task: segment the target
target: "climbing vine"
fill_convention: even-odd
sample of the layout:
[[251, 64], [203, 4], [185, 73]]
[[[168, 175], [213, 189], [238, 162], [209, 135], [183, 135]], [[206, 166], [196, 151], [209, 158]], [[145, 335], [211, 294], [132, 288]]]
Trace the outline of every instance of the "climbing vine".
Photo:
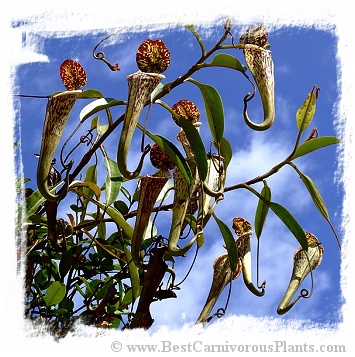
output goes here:
[[[229, 19], [224, 22], [215, 45], [208, 49], [193, 24], [184, 27], [199, 44], [200, 58], [176, 78], [168, 78], [165, 71], [174, 64], [168, 48], [162, 39], [144, 39], [136, 51], [137, 71], [127, 76], [127, 100], [107, 97], [98, 89], [86, 88], [91, 83], [79, 61], [64, 58], [58, 72], [65, 89], [58, 88], [58, 92], [42, 96], [47, 99], [36, 177], [37, 191], [22, 187], [30, 178], [20, 179], [19, 230], [26, 242], [23, 254], [25, 265], [25, 317], [34, 323], [45, 324], [55, 336], [64, 336], [78, 322], [101, 328], [128, 329], [140, 328], [149, 329], [155, 321], [150, 311], [150, 305], [164, 299], [177, 298], [186, 278], [177, 277], [175, 266], [185, 263], [183, 257], [190, 253], [194, 258], [188, 272], [194, 268], [194, 261], [204, 254], [205, 239], [208, 235], [210, 222], [217, 223], [225, 253], [217, 257], [212, 268], [214, 272], [210, 290], [196, 322], [205, 325], [215, 317], [223, 317], [229, 301], [221, 308], [216, 305], [221, 292], [241, 275], [250, 293], [262, 298], [267, 290], [267, 281], [259, 282], [259, 249], [257, 256], [257, 282], [252, 281], [251, 239], [254, 231], [259, 244], [270, 211], [280, 219], [299, 246], [294, 256], [294, 268], [288, 285], [277, 309], [278, 314], [285, 314], [301, 298], [309, 298], [312, 292], [304, 289], [295, 297], [302, 281], [320, 265], [325, 249], [312, 232], [306, 232], [288, 209], [273, 200], [268, 179], [287, 166], [293, 168], [302, 181], [320, 214], [331, 228], [340, 247], [339, 240], [320, 192], [311, 178], [301, 171], [295, 160], [325, 147], [339, 143], [339, 139], [332, 136], [319, 136], [317, 128], [311, 129], [321, 88], [314, 85], [296, 113], [294, 147], [287, 157], [267, 171], [245, 181], [226, 186], [226, 179], [233, 155], [232, 145], [225, 136], [225, 118], [222, 97], [214, 86], [196, 79], [196, 74], [217, 67], [239, 74], [252, 88], [251, 93], [246, 93], [243, 100], [243, 118], [250, 130], [263, 132], [276, 125], [274, 65], [268, 31], [264, 25], [250, 26], [235, 40], [232, 23]], [[215, 207], [223, 205], [224, 196], [236, 190], [245, 190], [258, 199], [253, 223], [237, 214], [226, 222], [217, 217]], [[163, 108], [171, 118], [170, 127], [176, 134], [176, 142], [148, 129], [147, 124], [156, 107]], [[204, 107], [200, 108], [189, 98], [189, 94], [174, 103], [169, 103], [169, 94], [187, 83], [200, 92]], [[103, 70], [120, 71], [120, 63], [112, 65], [97, 48], [107, 37], [98, 42], [93, 51], [93, 59], [104, 62]], [[250, 117], [249, 110], [258, 92], [261, 98], [263, 115], [258, 121]], [[140, 158], [134, 163], [129, 153], [138, 131], [141, 135]], [[66, 139], [63, 147], [59, 145], [68, 121], [77, 122], [77, 128]], [[107, 138], [117, 137], [116, 157], [110, 157], [105, 146]], [[207, 118], [211, 141], [207, 142], [200, 134], [201, 116]], [[65, 157], [64, 151], [73, 140], [79, 127], [87, 131]], [[74, 159], [77, 148], [87, 146], [86, 154]], [[102, 164], [107, 172], [105, 180], [100, 181], [98, 172]], [[72, 116], [74, 106], [81, 106], [79, 119]], [[156, 225], [164, 212], [171, 216], [164, 215], [164, 230]], [[112, 109], [120, 109], [122, 113], [116, 120], [112, 113]], [[148, 108], [145, 120], [141, 120], [143, 108]]]

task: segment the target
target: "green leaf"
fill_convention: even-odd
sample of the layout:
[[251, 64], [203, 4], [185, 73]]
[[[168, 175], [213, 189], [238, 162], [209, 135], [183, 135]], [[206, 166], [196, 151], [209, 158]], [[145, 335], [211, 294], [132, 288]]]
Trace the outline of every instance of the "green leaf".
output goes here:
[[225, 168], [226, 170], [232, 158], [233, 153], [232, 151], [232, 147], [228, 140], [224, 137], [222, 137], [220, 144], [221, 154], [225, 161], [224, 162]]
[[227, 251], [228, 251], [229, 258], [232, 271], [236, 271], [234, 270], [237, 269], [238, 265], [238, 252], [234, 237], [232, 233], [228, 227], [224, 222], [217, 218], [215, 214], [213, 214], [213, 216], [219, 228], [225, 243]]
[[102, 208], [102, 210], [106, 208], [106, 212], [115, 222], [118, 226], [122, 228], [122, 229], [130, 239], [132, 239], [131, 238], [133, 234], [133, 228], [129, 225], [121, 214], [122, 213], [118, 212], [115, 208], [111, 207], [106, 207], [103, 203], [99, 202], [93, 202]]
[[120, 191], [123, 180], [123, 178], [118, 168], [117, 162], [109, 158], [105, 151], [104, 158], [105, 163], [107, 170], [107, 175], [105, 183], [106, 190], [105, 192], [105, 196], [107, 207], [114, 203]]
[[[91, 190], [97, 198], [99, 198], [101, 194], [101, 190], [99, 186], [96, 183], [92, 182], [88, 182], [74, 181], [70, 184], [69, 189], [69, 190], [75, 188], [81, 187], [83, 188], [87, 188]], [[84, 196], [85, 197], [89, 197], [91, 198], [87, 193], [83, 192]]]
[[339, 240], [336, 232], [330, 220], [330, 217], [325, 203], [318, 189], [312, 179], [308, 176], [302, 173], [294, 164], [290, 163], [290, 164], [296, 171], [299, 175], [301, 179], [308, 191], [316, 207], [320, 213], [325, 219], [328, 223], [333, 231], [339, 245], [340, 246]]
[[265, 199], [269, 203], [271, 199], [271, 191], [267, 184], [267, 183], [264, 179], [264, 186], [262, 190], [260, 195], [262, 196], [264, 200], [260, 199], [259, 199], [255, 215], [254, 223], [254, 227], [257, 238], [259, 239], [261, 235], [263, 228], [269, 209], [269, 207], [264, 202]]
[[96, 116], [92, 118], [91, 123], [90, 130], [95, 129], [97, 129], [98, 124], [99, 120], [99, 118], [100, 117]]
[[29, 178], [18, 178], [15, 180], [16, 194], [18, 194], [19, 195], [23, 193], [23, 187], [26, 182], [31, 181], [31, 179]]
[[123, 215], [128, 214], [129, 212], [129, 208], [125, 202], [121, 200], [118, 200], [113, 203], [113, 204], [116, 209]]
[[299, 175], [302, 181], [310, 194], [313, 201], [315, 205], [324, 218], [329, 219], [329, 214], [325, 204], [316, 186], [310, 177], [302, 173], [294, 164], [290, 164], [296, 171]]
[[60, 303], [63, 299], [66, 293], [66, 288], [64, 284], [58, 281], [56, 281], [49, 286], [43, 298], [44, 301], [47, 307], [49, 307]]
[[87, 99], [94, 98], [103, 98], [103, 94], [99, 91], [95, 89], [88, 89], [83, 91], [77, 95], [77, 98]]
[[68, 248], [70, 249], [65, 249], [62, 254], [62, 256], [59, 263], [59, 272], [62, 279], [66, 276], [70, 269], [72, 265], [73, 261], [74, 254], [73, 253], [73, 248]]
[[143, 288], [139, 287], [136, 297], [133, 296], [133, 292], [132, 289], [128, 290], [125, 294], [120, 304], [121, 305], [125, 306], [129, 305], [136, 300], [136, 298], [140, 295], [141, 291], [141, 289]]
[[67, 309], [61, 308], [57, 308], [59, 309], [55, 309], [50, 312], [52, 316], [53, 315], [57, 317], [61, 317], [65, 316], [69, 317], [69, 311]]
[[292, 160], [296, 158], [300, 157], [318, 149], [331, 145], [340, 143], [340, 141], [338, 138], [331, 136], [324, 136], [322, 137], [314, 138], [306, 141], [299, 146], [292, 157]]
[[237, 58], [231, 55], [223, 53], [219, 53], [213, 58], [212, 62], [208, 63], [206, 63], [206, 66], [215, 66], [224, 67], [240, 71], [240, 72], [245, 73], [247, 69], [247, 68], [238, 61]]
[[203, 84], [192, 79], [191, 77], [186, 80], [198, 86], [203, 96], [206, 113], [210, 130], [216, 146], [217, 150], [224, 134], [224, 113], [223, 104], [219, 93], [213, 86]]
[[174, 144], [164, 137], [159, 135], [153, 134], [146, 130], [137, 122], [137, 127], [141, 130], [157, 144], [171, 159], [179, 169], [186, 180], [190, 185], [192, 176], [190, 169], [186, 162], [186, 161], [180, 152]]
[[116, 283], [115, 279], [112, 279], [112, 277], [106, 277], [104, 280], [104, 282], [101, 287], [98, 288], [96, 293], [95, 296], [96, 299], [99, 300], [103, 299], [108, 293], [111, 286]]
[[122, 193], [131, 204], [132, 202], [132, 198], [130, 192], [123, 186], [121, 186], [121, 191]]
[[101, 222], [101, 223], [97, 225], [97, 237], [100, 239], [105, 239], [106, 237], [106, 226], [105, 222]]
[[[83, 296], [87, 298], [88, 297], [93, 294], [93, 290], [88, 280], [83, 277], [79, 276], [79, 279], [85, 284], [86, 288], [85, 292]], [[82, 291], [80, 288], [81, 292], [82, 294]], [[77, 289], [79, 286], [78, 284]], [[80, 292], [79, 289], [78, 291]]]
[[207, 176], [208, 168], [206, 150], [204, 146], [203, 142], [199, 133], [195, 126], [187, 120], [179, 116], [178, 119], [180, 125], [184, 131], [188, 140], [190, 144], [196, 160], [196, 163], [200, 178], [203, 182]]
[[[303, 249], [307, 251], [308, 249], [308, 242], [304, 231], [297, 221], [288, 210], [279, 204], [278, 204], [274, 202], [269, 202], [268, 204], [270, 209], [275, 213], [286, 226], [295, 237], [298, 241]], [[267, 204], [266, 200], [263, 202]]]
[[[93, 183], [93, 184], [97, 184], [97, 165], [95, 164], [90, 166], [86, 169], [84, 182]], [[94, 191], [89, 188], [90, 187], [83, 187], [83, 189], [82, 189], [84, 193], [91, 197], [94, 195]], [[83, 211], [85, 211], [88, 203], [88, 202], [89, 201], [84, 199], [83, 204]], [[78, 211], [79, 210], [75, 211], [78, 212]]]
[[102, 110], [107, 109], [113, 106], [123, 105], [126, 103], [125, 102], [111, 98], [100, 98], [90, 103], [83, 108], [79, 114], [80, 122], [83, 122], [88, 118], [94, 114]]
[[24, 218], [24, 222], [29, 222], [29, 217], [31, 217], [37, 210], [40, 206], [42, 204], [46, 201], [45, 200], [41, 193], [40, 194], [39, 190], [37, 190], [31, 194], [27, 199], [26, 197], [26, 214]]
[[42, 291], [39, 289], [45, 289], [49, 282], [48, 271], [48, 269], [42, 269], [35, 275], [34, 280], [35, 284], [34, 284], [38, 291]]
[[197, 40], [199, 44], [201, 49], [202, 55], [204, 55], [206, 51], [205, 48], [205, 46], [202, 40], [195, 27], [194, 26], [194, 25], [189, 24], [191, 25], [185, 25], [185, 28], [189, 30], [190, 30]]
[[312, 121], [316, 108], [316, 97], [313, 91], [308, 94], [308, 96], [302, 105], [298, 110], [296, 113], [296, 120], [298, 128], [300, 131], [304, 131], [310, 124]]
[[73, 300], [72, 300], [68, 298], [64, 298], [61, 302], [60, 304], [60, 308], [63, 309], [67, 310], [67, 311], [72, 313], [72, 312], [74, 308], [74, 304]]
[[76, 289], [85, 299], [87, 297], [85, 293], [83, 291], [79, 285], [80, 284], [75, 284]]
[[29, 221], [33, 223], [34, 224], [47, 224], [47, 217], [46, 217], [42, 215], [39, 215], [35, 214], [29, 217]]
[[140, 293], [140, 281], [138, 269], [134, 263], [133, 262], [131, 253], [125, 244], [123, 247], [127, 262], [128, 262], [128, 269], [130, 277], [133, 303], [136, 299], [137, 299]]
[[106, 124], [101, 125], [99, 120], [99, 116], [96, 116], [92, 118], [90, 130], [91, 129], [96, 129], [97, 135], [100, 136], [101, 136], [108, 130], [109, 126], [110, 125]]

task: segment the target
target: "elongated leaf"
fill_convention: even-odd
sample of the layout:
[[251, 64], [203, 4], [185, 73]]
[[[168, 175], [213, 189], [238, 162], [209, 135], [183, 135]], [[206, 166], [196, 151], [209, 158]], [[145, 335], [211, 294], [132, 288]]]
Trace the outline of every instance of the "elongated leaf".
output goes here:
[[[97, 237], [100, 239], [105, 239], [106, 237], [106, 223], [104, 222], [99, 223], [96, 227], [97, 229]], [[99, 217], [96, 218], [99, 219]], [[101, 220], [101, 217], [100, 218]]]
[[83, 122], [88, 118], [94, 114], [100, 111], [111, 107], [126, 104], [123, 101], [110, 98], [100, 98], [90, 103], [83, 108], [79, 114], [80, 122]]
[[101, 136], [108, 130], [109, 126], [110, 125], [106, 124], [101, 125], [99, 120], [99, 116], [96, 116], [92, 118], [91, 125], [91, 129], [96, 129], [98, 137], [99, 136]]
[[107, 174], [105, 188], [106, 189], [105, 193], [105, 197], [107, 206], [109, 206], [115, 202], [118, 195], [120, 191], [123, 180], [123, 178], [118, 168], [117, 162], [111, 159], [105, 153], [104, 158], [105, 164], [108, 172]]
[[98, 288], [96, 294], [95, 292], [95, 297], [98, 301], [106, 297], [105, 296], [109, 293], [110, 287], [116, 283], [116, 280], [111, 277], [106, 277], [103, 282], [102, 286]]
[[[88, 167], [85, 173], [85, 177], [84, 182], [90, 182], [96, 184], [97, 184], [97, 165], [95, 164]], [[83, 187], [83, 192], [91, 197], [94, 195], [94, 191], [87, 187]], [[84, 207], [88, 207], [87, 206], [88, 201], [84, 199]]]
[[206, 150], [204, 146], [203, 142], [199, 133], [193, 124], [187, 120], [179, 116], [179, 123], [184, 131], [188, 140], [190, 144], [196, 160], [196, 164], [198, 169], [199, 175], [202, 181], [206, 180], [208, 170]]
[[220, 144], [221, 154], [225, 161], [224, 162], [225, 168], [227, 168], [232, 158], [232, 153], [233, 155], [232, 148], [232, 147], [228, 140], [224, 137], [222, 137]]
[[132, 198], [130, 192], [123, 186], [121, 186], [121, 191], [122, 193], [131, 204], [132, 202]]
[[26, 213], [24, 218], [24, 222], [29, 222], [29, 217], [33, 215], [37, 210], [45, 201], [45, 199], [39, 191], [40, 190], [36, 190], [27, 198], [26, 199]]
[[308, 96], [302, 105], [298, 110], [296, 113], [296, 119], [297, 125], [299, 130], [303, 131], [309, 126], [312, 121], [316, 108], [316, 97], [313, 91], [308, 94]]
[[49, 286], [43, 298], [44, 301], [47, 307], [48, 307], [59, 304], [63, 299], [66, 293], [66, 288], [64, 284], [58, 281], [56, 281]]
[[234, 237], [232, 233], [228, 227], [224, 222], [217, 218], [215, 214], [213, 214], [213, 216], [219, 228], [225, 243], [228, 253], [232, 271], [236, 271], [235, 270], [238, 266], [238, 252]]
[[241, 72], [246, 72], [247, 68], [238, 61], [237, 58], [231, 55], [223, 53], [218, 53], [213, 59], [210, 63], [206, 63], [207, 66], [215, 66], [224, 67], [240, 71]]
[[[285, 208], [281, 205], [274, 202], [269, 202], [268, 204], [270, 209], [275, 213], [286, 226], [295, 237], [298, 241], [303, 249], [307, 251], [308, 249], [308, 244], [306, 236], [304, 231], [300, 225], [290, 212]], [[267, 204], [266, 200], [263, 202]]]
[[302, 181], [310, 194], [313, 201], [315, 205], [324, 218], [329, 219], [329, 214], [325, 204], [322, 197], [312, 179], [308, 176], [304, 174], [298, 169], [296, 165], [292, 164], [290, 164], [295, 170], [299, 175]]
[[85, 293], [85, 297], [88, 297], [93, 294], [93, 289], [88, 280], [83, 277], [78, 276], [80, 277], [78, 278], [85, 284], [86, 288]]
[[205, 48], [205, 46], [202, 40], [195, 27], [191, 24], [192, 25], [185, 25], [185, 29], [186, 28], [191, 31], [197, 40], [199, 44], [201, 49], [202, 55], [204, 55], [206, 51]]
[[137, 126], [140, 129], [145, 132], [145, 134], [153, 140], [172, 160], [175, 164], [180, 170], [183, 176], [190, 185], [192, 175], [189, 167], [181, 153], [174, 144], [164, 137], [159, 135], [153, 134], [146, 130], [138, 123]]
[[260, 194], [265, 199], [259, 199], [255, 215], [254, 226], [256, 237], [259, 239], [262, 233], [263, 228], [269, 209], [269, 207], [264, 202], [264, 201], [265, 200], [270, 203], [271, 197], [271, 191], [267, 184], [267, 183], [264, 179], [264, 186]]
[[293, 156], [292, 155], [292, 159], [294, 159], [307, 154], [318, 149], [331, 145], [336, 144], [341, 142], [338, 138], [331, 136], [323, 136], [325, 137], [320, 137], [308, 140], [301, 144], [296, 150]]
[[130, 277], [132, 292], [133, 302], [137, 299], [140, 293], [140, 282], [138, 269], [134, 263], [133, 262], [132, 258], [131, 253], [128, 248], [124, 245], [123, 247], [127, 262], [128, 262], [128, 269]]
[[125, 293], [123, 298], [121, 302], [120, 301], [120, 305], [125, 306], [129, 305], [133, 302], [134, 302], [137, 297], [140, 296], [142, 287], [139, 287], [138, 291], [136, 295], [138, 296], [134, 297], [133, 296], [132, 289], [128, 290], [127, 293]]
[[[101, 190], [99, 186], [95, 183], [91, 182], [89, 182], [73, 181], [70, 185], [69, 189], [80, 187], [89, 189], [93, 192], [97, 199], [98, 198], [99, 198], [101, 194]], [[89, 197], [91, 198], [87, 193], [83, 192], [84, 196], [85, 197]]]
[[83, 91], [79, 94], [78, 94], [77, 98], [89, 99], [92, 98], [103, 98], [103, 94], [99, 91], [95, 89], [88, 89]]
[[224, 113], [223, 104], [219, 92], [213, 87], [196, 81], [191, 78], [187, 79], [187, 80], [194, 84], [198, 86], [203, 96], [206, 113], [208, 120], [210, 130], [216, 145], [218, 149], [218, 147], [222, 138], [224, 134]]
[[69, 248], [68, 250], [68, 245], [64, 250], [62, 254], [61, 259], [59, 263], [59, 272], [62, 279], [66, 276], [70, 269], [72, 265], [73, 261], [73, 256], [74, 258], [73, 252], [73, 248]]
[[133, 233], [133, 228], [128, 224], [124, 218], [121, 213], [111, 206], [109, 207], [105, 206], [103, 203], [99, 202], [93, 202], [96, 204], [102, 209], [105, 209], [107, 214], [113, 219], [118, 226], [122, 228], [122, 229], [131, 240]]
[[294, 164], [290, 163], [290, 164], [296, 171], [299, 175], [301, 179], [308, 191], [316, 207], [322, 216], [323, 216], [330, 226], [337, 240], [339, 246], [340, 248], [340, 243], [336, 232], [330, 220], [330, 217], [325, 203], [318, 189], [312, 179], [308, 176], [302, 173]]
[[78, 292], [85, 298], [87, 297], [85, 293], [83, 291], [79, 285], [80, 284], [75, 284], [75, 286]]

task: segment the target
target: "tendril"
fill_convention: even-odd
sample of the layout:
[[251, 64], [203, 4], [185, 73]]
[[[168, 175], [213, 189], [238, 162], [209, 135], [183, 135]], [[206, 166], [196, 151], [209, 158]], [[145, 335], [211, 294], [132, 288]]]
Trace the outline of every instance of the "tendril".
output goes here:
[[252, 84], [253, 88], [253, 93], [247, 93], [244, 97], [244, 111], [246, 111], [247, 107], [247, 102], [249, 102], [255, 96], [256, 92], [256, 87], [254, 83], [250, 78], [250, 77], [245, 74], [246, 77], [248, 81]]
[[175, 289], [179, 287], [179, 285], [180, 285], [186, 280], [190, 273], [194, 265], [195, 264], [199, 249], [197, 245], [196, 247], [196, 250], [194, 255], [193, 260], [184, 278], [178, 283], [174, 285], [174, 287]]
[[65, 168], [69, 167], [65, 163], [75, 150], [82, 144], [86, 144], [87, 146], [91, 143], [93, 143], [93, 135], [91, 130], [89, 130], [87, 134], [80, 137], [79, 141], [69, 152], [63, 160], [63, 153], [64, 149], [73, 136], [77, 131], [79, 128], [81, 124], [79, 124], [63, 145], [60, 154], [61, 165]]
[[231, 275], [231, 278], [229, 283], [229, 287], [227, 299], [225, 304], [224, 308], [218, 308], [217, 311], [206, 320], [206, 323], [210, 322], [214, 317], [220, 318], [224, 316], [227, 310], [227, 309], [229, 302], [231, 294], [232, 285], [233, 275]]
[[95, 59], [103, 61], [112, 71], [118, 71], [120, 70], [119, 66], [119, 62], [114, 65], [111, 64], [105, 57], [105, 55], [103, 51], [100, 51], [96, 53], [95, 52], [99, 45], [109, 38], [110, 37], [118, 32], [117, 30], [116, 32], [112, 33], [101, 40], [97, 43], [92, 52], [92, 54]]

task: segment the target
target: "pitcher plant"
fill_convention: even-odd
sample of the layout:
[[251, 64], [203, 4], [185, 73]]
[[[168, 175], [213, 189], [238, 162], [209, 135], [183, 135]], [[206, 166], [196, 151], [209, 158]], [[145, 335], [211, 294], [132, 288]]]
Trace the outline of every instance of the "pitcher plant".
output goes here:
[[240, 38], [239, 44], [242, 46], [245, 60], [248, 67], [255, 81], [260, 94], [263, 108], [264, 116], [262, 123], [258, 124], [252, 121], [249, 117], [247, 109], [247, 104], [255, 96], [255, 89], [253, 94], [247, 94], [244, 99], [244, 110], [243, 112], [245, 121], [250, 128], [260, 131], [268, 129], [272, 126], [275, 116], [274, 80], [274, 65], [270, 50], [268, 50], [269, 44], [267, 43], [268, 33], [263, 25], [260, 25], [249, 28]]
[[[294, 263], [291, 278], [287, 289], [277, 309], [277, 314], [282, 315], [291, 309], [298, 300], [302, 297], [306, 298], [311, 296], [306, 289], [302, 289], [299, 296], [291, 302], [291, 300], [303, 281], [314, 269], [318, 268], [322, 261], [324, 250], [323, 246], [319, 243], [317, 238], [312, 234], [306, 231], [306, 236], [308, 243], [308, 251], [306, 251], [302, 248], [297, 249], [294, 255]], [[312, 287], [313, 285], [313, 278], [312, 280]]]
[[238, 237], [236, 241], [237, 246], [238, 250], [238, 256], [241, 261], [242, 265], [243, 280], [246, 286], [254, 295], [259, 296], [263, 296], [265, 292], [265, 288], [266, 282], [264, 281], [259, 288], [260, 291], [256, 288], [252, 281], [252, 271], [251, 264], [252, 266], [250, 244], [252, 233], [252, 228], [250, 223], [246, 219], [239, 217], [233, 218], [233, 224], [232, 226], [236, 233]]
[[[47, 104], [44, 124], [42, 134], [42, 139], [37, 170], [37, 182], [39, 191], [46, 200], [57, 202], [61, 200], [67, 195], [68, 179], [67, 173], [64, 186], [60, 194], [53, 193], [48, 181], [48, 177], [53, 159], [55, 153], [78, 95], [82, 92], [81, 87], [85, 86], [87, 79], [85, 71], [78, 62], [71, 60], [65, 60], [60, 67], [60, 75], [63, 83], [67, 91], [55, 94], [51, 96]], [[72, 164], [72, 162], [65, 168], [69, 170]]]
[[122, 130], [118, 146], [117, 157], [117, 161], [119, 169], [123, 176], [128, 179], [132, 179], [138, 176], [142, 168], [145, 155], [149, 152], [149, 146], [143, 149], [143, 153], [137, 168], [131, 173], [127, 167], [127, 158], [129, 149], [132, 141], [133, 135], [141, 113], [145, 105], [150, 102], [152, 93], [163, 78], [166, 78], [161, 73], [167, 69], [170, 63], [170, 54], [163, 41], [159, 40], [154, 41], [149, 39], [143, 42], [139, 47], [136, 54], [136, 60], [139, 70], [131, 75], [127, 76], [128, 86], [128, 99], [123, 124]]

